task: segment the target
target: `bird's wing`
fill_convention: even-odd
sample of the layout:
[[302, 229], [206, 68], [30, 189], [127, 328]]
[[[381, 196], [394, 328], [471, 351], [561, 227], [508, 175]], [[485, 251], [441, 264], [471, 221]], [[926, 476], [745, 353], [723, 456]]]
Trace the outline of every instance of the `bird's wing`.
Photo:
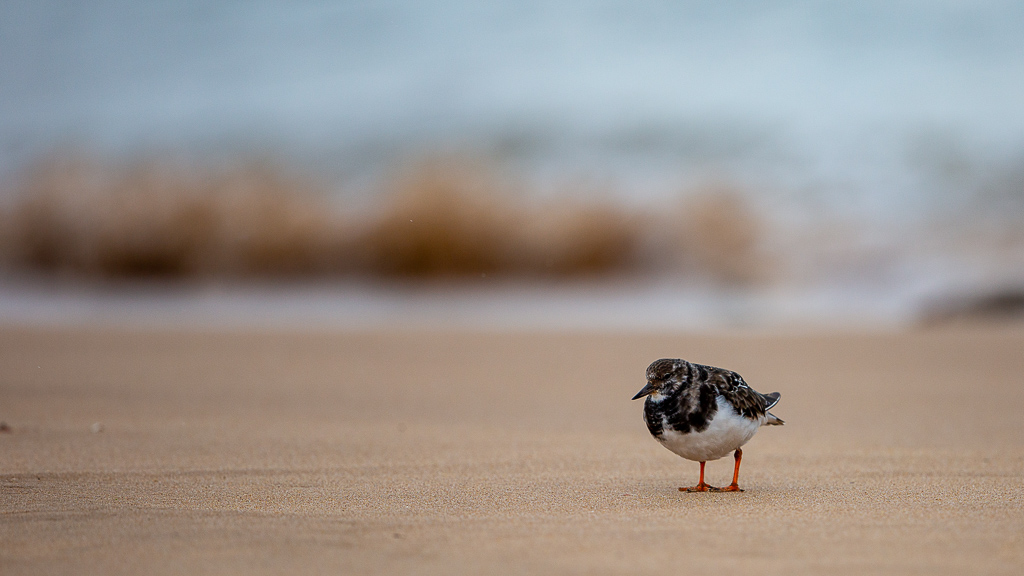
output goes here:
[[710, 376], [709, 380], [715, 385], [718, 391], [734, 408], [737, 412], [745, 417], [759, 419], [765, 417], [767, 410], [776, 404], [782, 396], [778, 393], [764, 395], [750, 388], [739, 374], [728, 370], [708, 367]]

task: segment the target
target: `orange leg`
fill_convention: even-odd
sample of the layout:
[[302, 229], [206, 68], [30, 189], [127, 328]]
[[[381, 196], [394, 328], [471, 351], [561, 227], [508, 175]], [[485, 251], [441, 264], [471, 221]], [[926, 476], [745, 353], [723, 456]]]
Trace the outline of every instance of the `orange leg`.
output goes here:
[[680, 487], [678, 491], [691, 492], [696, 492], [717, 491], [718, 489], [705, 483], [704, 480], [705, 462], [701, 461], [700, 464], [700, 479], [698, 485], [690, 487]]
[[734, 474], [732, 482], [729, 486], [717, 489], [715, 491], [743, 491], [738, 485], [738, 477], [742, 454], [742, 449], [737, 449], [734, 454], [735, 463]]

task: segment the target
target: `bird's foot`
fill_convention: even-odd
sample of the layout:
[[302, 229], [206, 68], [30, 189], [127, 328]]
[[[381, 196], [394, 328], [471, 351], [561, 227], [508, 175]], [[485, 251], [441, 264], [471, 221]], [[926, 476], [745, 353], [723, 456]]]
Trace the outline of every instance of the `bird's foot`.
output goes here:
[[698, 485], [689, 487], [679, 487], [679, 491], [684, 492], [700, 492], [719, 491], [720, 489], [703, 482], [700, 482]]
[[718, 492], [740, 492], [745, 491], [736, 484], [734, 483], [728, 486], [719, 488], [711, 488], [711, 491]]

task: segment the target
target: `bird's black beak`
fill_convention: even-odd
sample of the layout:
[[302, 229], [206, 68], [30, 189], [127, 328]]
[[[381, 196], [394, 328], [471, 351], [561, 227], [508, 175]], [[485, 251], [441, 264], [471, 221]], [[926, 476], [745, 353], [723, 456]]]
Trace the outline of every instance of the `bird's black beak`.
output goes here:
[[656, 387], [651, 384], [653, 383], [649, 382], [631, 399], [636, 400], [649, 395], [656, 391]]

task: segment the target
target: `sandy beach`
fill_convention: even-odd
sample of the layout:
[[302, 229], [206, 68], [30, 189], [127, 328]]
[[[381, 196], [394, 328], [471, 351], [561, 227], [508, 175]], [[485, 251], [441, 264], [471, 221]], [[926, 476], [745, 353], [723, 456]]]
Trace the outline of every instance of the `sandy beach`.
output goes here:
[[[1021, 574], [1024, 563], [1024, 328], [978, 327], [893, 333], [713, 336], [623, 333], [360, 332], [7, 327], [0, 330], [0, 417], [10, 429], [0, 434], [0, 572], [6, 574], [358, 573], [647, 574], [686, 573], [802, 574]], [[684, 494], [676, 488], [696, 481], [698, 466], [669, 453], [650, 438], [641, 420], [641, 403], [628, 400], [642, 386], [646, 364], [659, 357], [679, 357], [738, 370], [756, 390], [783, 393], [775, 412], [787, 426], [764, 429], [746, 446], [740, 480], [746, 492], [735, 494]], [[732, 462], [728, 458], [708, 464], [710, 483], [728, 484]]]

